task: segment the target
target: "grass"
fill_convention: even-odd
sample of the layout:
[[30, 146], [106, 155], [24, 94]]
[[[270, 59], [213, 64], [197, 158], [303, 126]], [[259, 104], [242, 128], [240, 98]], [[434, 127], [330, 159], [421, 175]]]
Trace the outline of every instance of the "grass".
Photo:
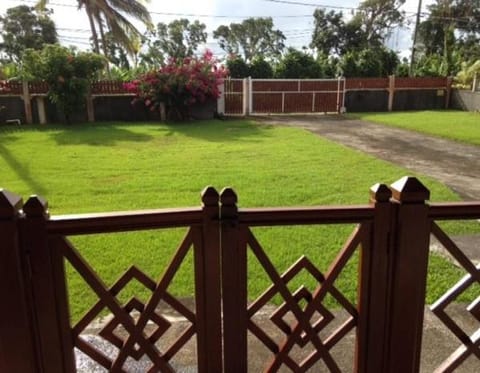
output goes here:
[[[64, 127], [47, 126], [0, 129], [0, 186], [21, 195], [39, 194], [48, 199], [51, 213], [57, 214], [189, 206], [200, 206], [199, 192], [208, 184], [220, 188], [232, 185], [239, 195], [239, 206], [244, 207], [365, 203], [368, 199], [368, 188], [376, 182], [390, 183], [410, 172], [399, 167], [338, 145], [300, 129], [262, 125], [245, 121], [212, 121], [172, 125], [160, 124], [99, 124]], [[111, 284], [133, 263], [157, 280], [168, 264], [184, 233], [183, 229], [69, 237], [107, 284]], [[352, 230], [352, 226], [325, 226], [254, 228], [259, 240], [278, 269], [283, 272], [302, 254], [306, 255], [324, 272]], [[75, 320], [94, 303], [96, 298], [72, 268], [67, 268], [72, 316]], [[461, 277], [461, 272], [441, 259], [435, 258], [430, 272], [435, 275], [429, 288], [428, 301], [434, 301], [444, 290], [445, 284], [451, 285]], [[176, 277], [170, 291], [180, 296], [193, 295], [192, 256], [190, 252]], [[269, 282], [265, 273], [251, 257], [249, 263], [249, 297], [253, 298], [266, 288]], [[350, 298], [355, 299], [357, 260], [355, 256], [338, 281], [338, 287]], [[460, 198], [451, 191], [432, 179], [418, 175], [430, 190], [434, 201], [454, 201]], [[135, 294], [144, 299], [148, 294], [139, 284], [131, 284], [121, 293], [123, 301]], [[446, 228], [452, 233], [468, 232], [478, 227], [457, 223], [449, 223]], [[304, 282], [311, 287], [314, 282], [305, 274], [290, 285], [294, 287]]]
[[348, 114], [348, 117], [387, 125], [415, 131], [452, 140], [480, 146], [480, 113], [455, 111], [444, 111], [391, 112], [389, 113], [354, 113]]

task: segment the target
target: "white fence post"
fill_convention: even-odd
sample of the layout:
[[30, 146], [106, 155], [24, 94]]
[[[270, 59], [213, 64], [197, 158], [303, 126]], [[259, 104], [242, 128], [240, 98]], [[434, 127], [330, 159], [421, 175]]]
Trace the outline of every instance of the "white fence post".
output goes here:
[[222, 81], [222, 83], [218, 85], [219, 93], [220, 94], [218, 99], [217, 100], [217, 114], [222, 115], [224, 115], [225, 111], [225, 81]]
[[251, 77], [248, 77], [248, 110], [247, 114], [250, 115], [253, 111], [253, 85]]

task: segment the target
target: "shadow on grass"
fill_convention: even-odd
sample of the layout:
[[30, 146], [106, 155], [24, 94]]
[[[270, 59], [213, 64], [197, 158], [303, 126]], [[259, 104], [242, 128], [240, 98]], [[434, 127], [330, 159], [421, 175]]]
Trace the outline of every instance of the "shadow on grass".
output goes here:
[[28, 185], [30, 189], [34, 191], [38, 194], [44, 196], [46, 195], [46, 189], [40, 184], [34, 180], [30, 173], [29, 169], [19, 162], [9, 150], [0, 143], [0, 155], [14, 172], [17, 174], [18, 178], [24, 181]]
[[59, 132], [52, 133], [51, 137], [55, 140], [58, 145], [87, 145], [110, 146], [114, 145], [118, 142], [146, 142], [152, 140], [153, 136], [147, 134], [134, 132], [117, 124], [82, 124], [80, 125], [73, 125], [60, 127], [56, 126], [55, 129], [61, 131]]
[[232, 142], [247, 141], [251, 142], [264, 141], [259, 138], [270, 136], [270, 129], [274, 126], [260, 124], [244, 120], [213, 120], [211, 121], [179, 122], [177, 123], [167, 123], [159, 130], [166, 133], [163, 135], [168, 136], [176, 134], [180, 134], [188, 137], [200, 139], [211, 142]]

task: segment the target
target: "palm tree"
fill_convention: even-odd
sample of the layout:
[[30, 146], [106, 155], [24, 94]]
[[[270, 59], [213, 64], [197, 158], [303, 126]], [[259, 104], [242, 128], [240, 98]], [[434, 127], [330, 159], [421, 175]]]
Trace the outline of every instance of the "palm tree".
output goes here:
[[[139, 51], [136, 41], [140, 39], [142, 35], [140, 31], [127, 19], [127, 15], [144, 23], [149, 28], [153, 27], [150, 15], [146, 7], [138, 0], [77, 0], [78, 4], [78, 9], [85, 9], [89, 21], [95, 53], [100, 53], [100, 42], [101, 40], [103, 54], [107, 57], [105, 34], [105, 28], [111, 32], [113, 38], [119, 45], [123, 46], [128, 53], [132, 55]], [[44, 8], [49, 0], [40, 0], [36, 6]], [[98, 34], [98, 33], [100, 33], [100, 40]]]

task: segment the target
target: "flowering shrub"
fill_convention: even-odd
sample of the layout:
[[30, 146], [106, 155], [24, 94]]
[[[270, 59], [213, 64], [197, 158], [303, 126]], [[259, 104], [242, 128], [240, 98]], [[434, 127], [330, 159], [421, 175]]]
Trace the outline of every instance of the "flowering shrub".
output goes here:
[[7, 81], [1, 80], [0, 81], [0, 93], [6, 93], [10, 92], [10, 88]]
[[104, 67], [105, 61], [103, 57], [94, 53], [80, 52], [63, 47], [59, 45], [46, 45], [43, 49], [39, 51], [31, 49], [27, 49], [24, 54], [22, 62], [24, 78], [28, 80], [43, 80], [47, 82], [49, 88], [48, 95], [49, 100], [57, 105], [64, 113], [66, 122], [69, 123], [74, 112], [85, 105], [85, 98], [91, 81], [95, 79], [99, 71]]
[[131, 92], [135, 93], [139, 99], [143, 100], [144, 104], [153, 111], [157, 111], [160, 107], [160, 103], [164, 103], [168, 112], [169, 118], [188, 119], [188, 108], [197, 103], [203, 103], [209, 100], [217, 99], [220, 94], [218, 86], [222, 83], [227, 74], [227, 70], [222, 66], [217, 68], [218, 62], [213, 56], [211, 52], [207, 51], [204, 55], [198, 58], [186, 58], [180, 61], [172, 60], [158, 70], [149, 72], [143, 75], [137, 80], [124, 84], [124, 87]]

